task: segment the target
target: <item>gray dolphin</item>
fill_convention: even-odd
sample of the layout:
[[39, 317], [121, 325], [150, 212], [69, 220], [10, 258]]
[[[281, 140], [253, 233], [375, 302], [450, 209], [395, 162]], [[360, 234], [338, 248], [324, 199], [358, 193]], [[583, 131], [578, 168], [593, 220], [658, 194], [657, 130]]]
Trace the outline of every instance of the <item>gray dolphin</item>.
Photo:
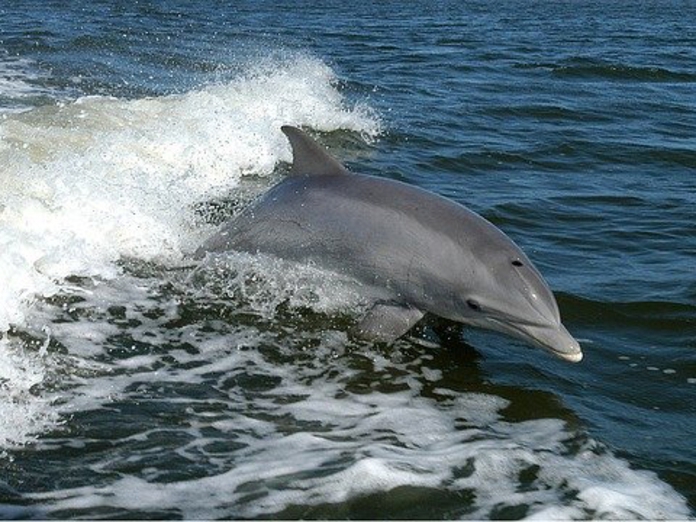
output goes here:
[[455, 202], [405, 183], [350, 172], [300, 129], [284, 125], [282, 130], [291, 143], [294, 158], [289, 177], [273, 187], [247, 209], [223, 225], [220, 231], [201, 246], [195, 255], [230, 250], [269, 254], [300, 262], [312, 261], [324, 268], [349, 275], [361, 282], [367, 296], [374, 304], [354, 330], [357, 337], [390, 343], [403, 335], [428, 312], [453, 321], [505, 333], [546, 349], [565, 360], [577, 362], [583, 358], [580, 346], [561, 323], [558, 307], [552, 292], [526, 255], [502, 231], [480, 216]]

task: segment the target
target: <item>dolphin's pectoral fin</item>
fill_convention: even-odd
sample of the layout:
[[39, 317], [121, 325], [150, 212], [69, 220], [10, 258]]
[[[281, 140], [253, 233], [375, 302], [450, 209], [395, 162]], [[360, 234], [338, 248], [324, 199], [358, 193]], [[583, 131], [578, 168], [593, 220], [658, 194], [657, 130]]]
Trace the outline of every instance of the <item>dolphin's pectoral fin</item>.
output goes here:
[[423, 317], [424, 313], [420, 310], [408, 305], [389, 303], [376, 303], [368, 312], [361, 322], [353, 328], [352, 333], [355, 336], [363, 339], [387, 343], [391, 343], [403, 335], [409, 330]]

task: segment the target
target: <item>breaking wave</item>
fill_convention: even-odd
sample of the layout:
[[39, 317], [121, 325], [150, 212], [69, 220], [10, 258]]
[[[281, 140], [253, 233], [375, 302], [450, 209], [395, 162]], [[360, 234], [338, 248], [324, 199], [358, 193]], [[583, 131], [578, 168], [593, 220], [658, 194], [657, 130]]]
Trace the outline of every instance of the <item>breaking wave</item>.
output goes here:
[[[305, 125], [323, 131], [345, 129], [376, 137], [380, 130], [380, 121], [366, 105], [350, 105], [341, 94], [335, 73], [319, 59], [302, 56], [283, 62], [266, 61], [248, 68], [238, 77], [226, 83], [212, 85], [181, 95], [131, 100], [92, 96], [45, 105], [17, 114], [4, 114], [0, 119], [0, 180], [0, 266], [0, 333], [25, 326], [37, 301], [70, 289], [70, 279], [77, 277], [110, 280], [122, 273], [120, 261], [129, 258], [169, 265], [180, 263], [210, 229], [196, 212], [197, 205], [232, 192], [245, 175], [270, 176], [278, 162], [291, 160], [290, 148], [279, 127], [284, 124]], [[23, 442], [29, 433], [40, 431], [37, 418], [19, 391], [42, 379], [41, 361], [24, 359], [19, 352], [6, 349], [1, 378], [0, 442]], [[16, 414], [8, 411], [23, 404]], [[13, 344], [5, 335], [3, 345]]]

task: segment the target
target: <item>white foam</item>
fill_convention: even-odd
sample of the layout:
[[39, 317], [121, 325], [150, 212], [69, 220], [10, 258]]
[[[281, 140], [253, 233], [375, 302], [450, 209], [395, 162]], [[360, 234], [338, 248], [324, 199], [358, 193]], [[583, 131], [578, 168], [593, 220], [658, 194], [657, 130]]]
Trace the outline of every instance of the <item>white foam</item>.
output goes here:
[[[313, 346], [308, 354], [279, 342], [278, 334], [234, 323], [188, 323], [174, 330], [165, 326], [180, 319], [181, 310], [170, 302], [196, 297], [199, 286], [181, 287], [182, 294], [163, 301], [159, 281], [126, 276], [90, 289], [86, 299], [68, 307], [78, 320], [54, 323], [54, 334], [86, 368], [65, 375], [59, 411], [64, 414], [103, 410], [118, 413], [121, 404], [156, 404], [162, 401], [187, 413], [171, 446], [161, 446], [160, 430], [146, 426], [122, 439], [114, 437], [105, 463], [90, 459], [93, 473], [125, 461], [134, 466], [154, 453], [171, 454], [209, 470], [204, 477], [166, 481], [168, 459], [126, 475], [107, 474], [95, 484], [26, 495], [39, 513], [89, 516], [92, 509], [167, 513], [191, 519], [270, 516], [292, 513], [293, 506], [315, 507], [359, 504], [372, 494], [391, 495], [403, 488], [443, 492], [462, 497], [462, 510], [452, 516], [482, 519], [501, 517], [505, 509], [515, 509], [531, 518], [687, 518], [690, 513], [683, 498], [651, 472], [636, 470], [582, 433], [570, 430], [560, 418], [510, 422], [503, 414], [511, 402], [497, 396], [438, 387], [426, 396], [422, 387], [436, 377], [427, 366], [430, 354], [385, 358], [376, 353], [344, 352], [340, 358], [332, 354], [345, 346], [345, 337], [329, 330], [305, 338]], [[135, 343], [147, 343], [154, 350], [109, 358], [108, 354], [113, 347], [128, 348], [108, 339], [117, 331], [109, 314], [119, 309], [119, 320], [129, 323], [127, 331]], [[211, 400], [166, 392], [168, 384], [198, 385], [217, 392]], [[352, 392], [348, 383], [362, 381], [360, 365], [375, 361], [369, 372], [377, 387], [368, 393]], [[84, 444], [73, 436], [63, 441], [56, 437], [37, 441], [36, 451]], [[268, 383], [260, 392], [237, 383], [235, 379], [257, 377]], [[42, 304], [34, 317], [60, 315], [48, 304]], [[399, 391], [379, 391], [380, 375]], [[226, 453], [215, 446], [232, 442], [239, 445]], [[281, 358], [264, 355], [269, 347], [280, 351]], [[394, 503], [409, 502], [407, 494]]]
[[[293, 506], [316, 506], [358, 501], [367, 495], [388, 492], [400, 487], [432, 488], [473, 495], [473, 505], [458, 515], [479, 519], [494, 518], [501, 509], [525, 506], [528, 517], [540, 519], [612, 518], [681, 518], [690, 515], [683, 499], [651, 473], [636, 471], [608, 452], [596, 452], [589, 447], [578, 454], [560, 451], [572, 436], [560, 421], [551, 419], [510, 424], [499, 419], [491, 424], [472, 424], [465, 429], [454, 429], [454, 419], [462, 414], [453, 401], [448, 409], [407, 392], [385, 395], [351, 396], [339, 402], [322, 399], [332, 388], [324, 383], [316, 391], [303, 387], [313, 400], [313, 414], [319, 413], [319, 418], [331, 418], [334, 429], [283, 434], [273, 423], [244, 422], [245, 417], [231, 413], [235, 419], [222, 424], [238, 436], [248, 430], [251, 436], [243, 438], [248, 447], [239, 451], [234, 465], [213, 476], [167, 483], [131, 476], [119, 477], [107, 486], [91, 486], [31, 495], [47, 513], [102, 508], [150, 510], [170, 510], [186, 518], [255, 517], [280, 513]], [[306, 413], [306, 404], [301, 401], [288, 405], [275, 403], [277, 419]], [[477, 394], [471, 398], [478, 406], [488, 405], [487, 418], [495, 417], [500, 398]], [[536, 468], [537, 477], [524, 485], [520, 478], [525, 471]], [[196, 449], [205, 448], [205, 442], [197, 440]], [[458, 397], [468, 402], [468, 393]], [[198, 417], [198, 428], [206, 422]], [[297, 393], [297, 381], [290, 386]]]
[[42, 75], [30, 59], [0, 55], [0, 103], [0, 115], [27, 110], [31, 107], [24, 103], [27, 98], [50, 94], [50, 91], [41, 85]]
[[0, 408], [0, 456], [6, 456], [5, 450], [35, 440], [35, 434], [50, 426], [55, 426], [58, 421], [58, 413], [50, 407], [50, 401], [43, 397], [35, 387], [41, 384], [45, 377], [45, 368], [40, 354], [19, 350], [6, 339], [0, 339]]
[[318, 312], [340, 313], [350, 310], [354, 312], [368, 305], [360, 291], [360, 283], [346, 276], [331, 272], [312, 265], [303, 265], [261, 254], [235, 253], [229, 252], [221, 255], [208, 254], [204, 261], [187, 279], [187, 284], [195, 285], [197, 298], [213, 301], [220, 299], [242, 301], [256, 313], [266, 318], [274, 318], [277, 308], [284, 302], [295, 308], [309, 307]]
[[[0, 267], [0, 337], [12, 327], [22, 328], [29, 326], [40, 332], [52, 319], [35, 315], [37, 301], [71, 289], [67, 280], [71, 275], [109, 281], [121, 276], [120, 259], [132, 258], [172, 265], [193, 249], [212, 229], [201, 225], [194, 211], [195, 204], [232, 192], [244, 174], [269, 175], [280, 160], [291, 160], [290, 148], [279, 127], [283, 124], [306, 125], [322, 130], [349, 129], [373, 136], [379, 132], [379, 122], [365, 106], [349, 106], [337, 88], [334, 72], [317, 58], [285, 56], [286, 61], [250, 66], [243, 76], [224, 84], [213, 85], [182, 95], [124, 101], [106, 97], [85, 97], [69, 103], [40, 107], [21, 114], [4, 114], [0, 120]], [[20, 344], [12, 356], [5, 354], [4, 384], [0, 390], [0, 419], [13, 419], [0, 427], [0, 441], [20, 441], [41, 430], [42, 421], [51, 418], [40, 400], [20, 402], [16, 397], [24, 383], [40, 382], [45, 372], [39, 359], [24, 360]], [[15, 96], [31, 90], [0, 67], [5, 83], [13, 81]], [[107, 335], [90, 328], [83, 336]]]
[[289, 144], [280, 131], [281, 124], [307, 125], [321, 130], [350, 129], [374, 135], [380, 129], [377, 120], [362, 107], [348, 107], [336, 87], [333, 72], [318, 59], [297, 58], [292, 62], [254, 67], [241, 79], [182, 95], [130, 101], [91, 96], [57, 107], [46, 107], [4, 119], [0, 124], [0, 162], [3, 166], [3, 190], [0, 196], [0, 262], [4, 268], [0, 278], [0, 331], [6, 331], [11, 324], [22, 324], [31, 298], [54, 294], [65, 277], [72, 275], [112, 278], [119, 272], [114, 263], [123, 256], [171, 263], [193, 248], [203, 232], [195, 228], [192, 205], [232, 189], [244, 174], [269, 175], [280, 160], [290, 160]]

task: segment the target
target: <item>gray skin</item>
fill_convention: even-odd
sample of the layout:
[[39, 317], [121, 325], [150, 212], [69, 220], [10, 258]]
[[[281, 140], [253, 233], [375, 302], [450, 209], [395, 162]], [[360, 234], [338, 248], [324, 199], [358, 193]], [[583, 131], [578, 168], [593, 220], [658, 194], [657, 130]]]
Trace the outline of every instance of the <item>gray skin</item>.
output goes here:
[[292, 146], [294, 158], [290, 176], [275, 186], [239, 215], [228, 222], [198, 250], [197, 256], [229, 250], [268, 254], [299, 262], [313, 262], [324, 268], [351, 276], [360, 282], [367, 298], [375, 303], [352, 333], [360, 337], [389, 343], [407, 332], [426, 312], [460, 323], [505, 333], [546, 349], [565, 360], [577, 362], [583, 358], [580, 346], [561, 323], [558, 307], [551, 290], [526, 255], [503, 232], [480, 216], [457, 203], [421, 189], [398, 181], [351, 173], [301, 130], [287, 126], [282, 128]]

